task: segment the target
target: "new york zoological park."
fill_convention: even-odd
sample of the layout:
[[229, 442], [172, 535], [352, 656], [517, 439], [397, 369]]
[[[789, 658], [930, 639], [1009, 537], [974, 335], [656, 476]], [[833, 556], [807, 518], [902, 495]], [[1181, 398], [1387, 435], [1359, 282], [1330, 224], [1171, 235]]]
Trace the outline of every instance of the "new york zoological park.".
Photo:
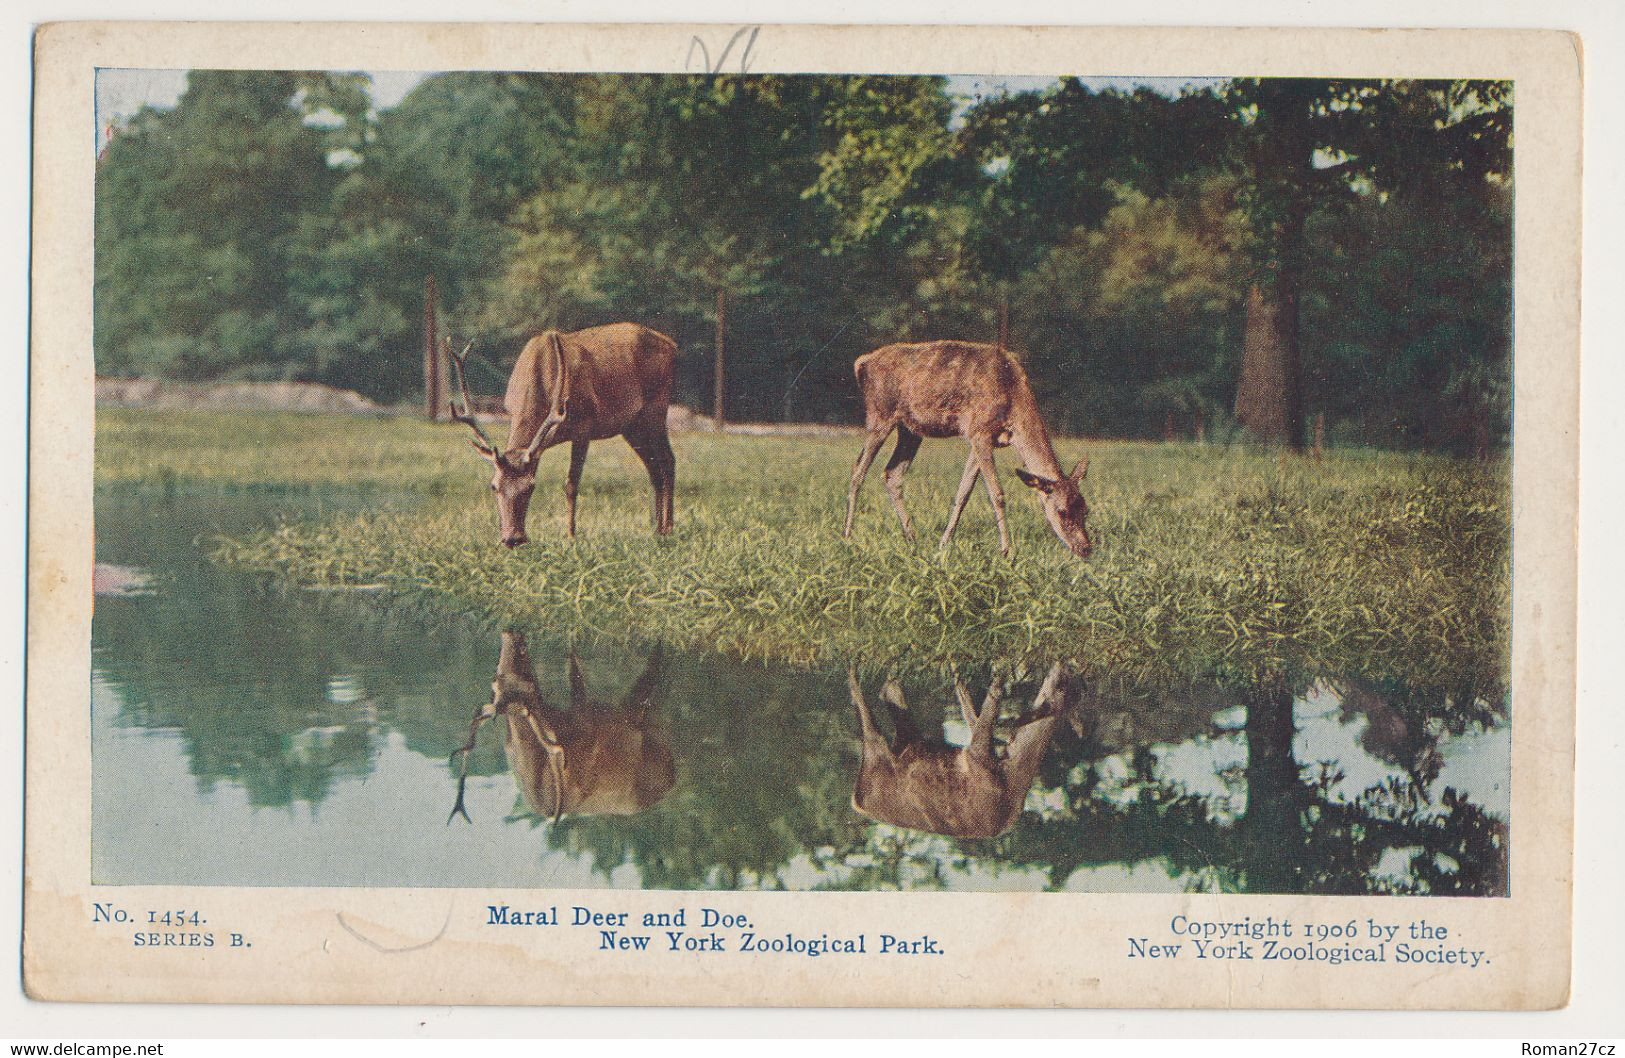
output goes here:
[[[117, 725], [165, 732], [202, 787], [237, 783], [255, 806], [387, 791], [403, 744], [461, 757], [391, 804], [394, 824], [454, 836], [527, 818], [553, 851], [618, 885], [948, 885], [1009, 870], [1056, 888], [1148, 884], [1261, 891], [1496, 893], [1506, 889], [1511, 535], [1513, 86], [1485, 81], [971, 79], [964, 77], [433, 74], [381, 110], [367, 74], [191, 71], [179, 100], [117, 121], [97, 166], [95, 294], [98, 526], [98, 667], [100, 784], [150, 773]], [[566, 736], [525, 736], [515, 717], [586, 729], [587, 686], [627, 705], [602, 731], [635, 731], [649, 769], [618, 794], [564, 789]], [[616, 322], [647, 401], [669, 362], [671, 410], [643, 411], [572, 332]], [[99, 881], [211, 881], [204, 856], [178, 875], [114, 829], [98, 845]], [[972, 754], [988, 783], [980, 816], [908, 768]], [[205, 394], [355, 391], [344, 409], [218, 407]], [[303, 835], [273, 867], [309, 884], [338, 880]], [[924, 421], [952, 406], [964, 424], [1019, 390], [1008, 416], [946, 438]], [[232, 683], [268, 666], [282, 675], [251, 681], [265, 708], [223, 713]], [[582, 441], [577, 427], [625, 405], [632, 425]], [[856, 359], [896, 343], [952, 341], [935, 352]], [[419, 860], [359, 883], [442, 876]], [[875, 419], [899, 408], [903, 428], [881, 449]], [[470, 431], [452, 369], [465, 346]], [[452, 642], [468, 644], [444, 672], [423, 671]], [[390, 735], [405, 713], [434, 737]], [[536, 382], [515, 408], [509, 374]], [[881, 456], [864, 490], [853, 471]]]

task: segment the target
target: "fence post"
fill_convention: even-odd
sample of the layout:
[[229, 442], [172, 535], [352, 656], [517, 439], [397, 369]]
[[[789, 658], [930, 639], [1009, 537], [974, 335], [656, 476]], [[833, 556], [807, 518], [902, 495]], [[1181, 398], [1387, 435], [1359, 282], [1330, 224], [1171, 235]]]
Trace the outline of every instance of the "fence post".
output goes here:
[[439, 421], [440, 415], [441, 378], [436, 313], [437, 292], [435, 280], [432, 274], [426, 278], [424, 317], [424, 355], [423, 368], [425, 412], [429, 421]]
[[724, 381], [725, 377], [725, 356], [724, 352], [726, 325], [726, 300], [725, 289], [719, 287], [717, 291], [716, 306], [716, 326], [714, 372], [713, 417], [714, 429], [721, 432], [725, 425]]

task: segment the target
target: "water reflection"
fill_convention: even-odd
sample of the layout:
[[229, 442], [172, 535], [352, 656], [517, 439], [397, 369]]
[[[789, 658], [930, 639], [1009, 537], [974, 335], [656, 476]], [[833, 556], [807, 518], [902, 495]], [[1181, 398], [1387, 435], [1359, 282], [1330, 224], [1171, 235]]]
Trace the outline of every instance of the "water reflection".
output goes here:
[[310, 499], [238, 497], [158, 503], [111, 493], [97, 497], [97, 558], [143, 589], [100, 596], [94, 618], [92, 865], [101, 883], [703, 888], [928, 888], [1498, 894], [1507, 890], [1510, 748], [1506, 691], [1491, 680], [1422, 688], [1368, 673], [1237, 688], [1214, 680], [1150, 686], [1125, 683], [1095, 669], [1026, 674], [969, 663], [956, 672], [801, 670], [595, 640], [581, 630], [524, 636], [382, 610], [380, 597], [278, 592], [208, 564], [200, 548], [211, 533], [273, 523]]
[[939, 737], [926, 737], [915, 724], [899, 680], [889, 678], [880, 694], [880, 704], [888, 710], [895, 737], [889, 740], [877, 724], [855, 669], [848, 669], [850, 696], [861, 726], [861, 767], [851, 800], [853, 809], [869, 818], [903, 827], [951, 837], [993, 838], [1009, 829], [1022, 809], [1064, 706], [1063, 669], [1054, 665], [1029, 711], [1017, 719], [1003, 749], [996, 742], [1004, 680], [994, 677], [979, 708], [956, 671], [952, 681], [963, 724], [969, 729], [969, 744], [955, 748]]
[[[1135, 690], [1126, 704], [1098, 691], [1084, 694], [1083, 723], [1072, 739], [1057, 739], [1057, 751], [1041, 770], [1040, 783], [1049, 786], [1031, 823], [1014, 831], [1010, 859], [1042, 868], [1053, 887], [1090, 888], [1090, 874], [1125, 863], [1154, 861], [1184, 889], [1287, 893], [1396, 893], [1470, 895], [1504, 895], [1507, 878], [1507, 822], [1439, 780], [1443, 746], [1453, 743], [1448, 716], [1487, 708], [1481, 699], [1459, 705], [1443, 692], [1421, 697], [1432, 704], [1434, 722], [1416, 727], [1389, 753], [1398, 766], [1357, 750], [1415, 702], [1377, 696], [1375, 683], [1324, 708], [1324, 699], [1349, 681], [1326, 681], [1299, 693], [1284, 684], [1228, 692], [1235, 707], [1215, 713], [1210, 731], [1190, 730], [1178, 745], [1110, 744], [1111, 717], [1145, 698]], [[1205, 713], [1215, 688], [1194, 687], [1163, 699], [1193, 722]], [[1506, 737], [1505, 726], [1493, 721], [1490, 729]]]
[[493, 699], [476, 713], [465, 745], [456, 752], [462, 763], [452, 815], [471, 822], [465, 805], [467, 766], [475, 748], [479, 729], [486, 720], [504, 718], [504, 751], [524, 799], [535, 816], [557, 822], [568, 812], [583, 815], [632, 815], [646, 810], [669, 794], [677, 778], [671, 748], [652, 717], [660, 682], [662, 652], [658, 646], [652, 651], [643, 672], [619, 706], [611, 708], [590, 699], [576, 650], [572, 645], [568, 656], [569, 708], [560, 709], [543, 700], [524, 635], [510, 630], [502, 633], [497, 673], [492, 682]]

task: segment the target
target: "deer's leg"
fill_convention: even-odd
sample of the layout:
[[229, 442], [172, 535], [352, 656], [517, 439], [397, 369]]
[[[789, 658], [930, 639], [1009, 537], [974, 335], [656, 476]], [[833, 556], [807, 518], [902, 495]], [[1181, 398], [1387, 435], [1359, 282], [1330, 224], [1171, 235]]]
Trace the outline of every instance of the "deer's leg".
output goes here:
[[675, 458], [663, 420], [651, 442], [661, 475], [661, 482], [657, 489], [657, 502], [660, 506], [656, 529], [658, 535], [669, 535], [674, 529]]
[[981, 470], [974, 451], [969, 455], [948, 522], [940, 542], [941, 548], [946, 548], [968, 501]]
[[886, 438], [891, 433], [892, 427], [888, 425], [883, 428], [870, 426], [866, 435], [864, 446], [854, 466], [850, 482], [846, 517], [843, 530], [843, 537], [850, 538], [858, 494], [875, 457]]
[[922, 436], [899, 424], [897, 428], [897, 440], [884, 472], [883, 479], [889, 495], [900, 520], [905, 538], [912, 540], [916, 536], [903, 502], [903, 480], [921, 444]]
[[1003, 821], [1004, 828], [1012, 825], [1019, 814], [1051, 742], [1054, 730], [1060, 719], [1059, 715], [1051, 714], [1020, 727], [1011, 735], [1006, 758], [1001, 764], [995, 764], [1002, 778], [1002, 804], [1006, 814]]
[[994, 736], [1000, 710], [1003, 688], [1001, 678], [994, 676], [972, 728], [970, 750], [972, 754], [990, 762], [993, 758]]
[[[892, 760], [895, 755], [891, 742], [878, 727], [862, 690], [855, 667], [848, 666], [848, 685], [852, 703], [859, 717], [863, 744], [863, 753], [866, 763], [874, 753], [874, 760]], [[901, 728], [899, 728], [900, 741], [906, 741], [901, 738]]]
[[962, 718], [967, 727], [974, 727], [977, 715], [974, 703], [969, 691], [960, 677], [957, 670], [957, 666], [950, 662], [950, 668], [956, 699], [959, 705]]
[[587, 702], [587, 690], [585, 680], [580, 667], [579, 658], [573, 644], [569, 648], [567, 663], [567, 675], [570, 689], [571, 709], [578, 709], [584, 707]]
[[567, 512], [567, 537], [574, 538], [576, 529], [576, 510], [580, 479], [584, 468], [589, 442], [584, 440], [572, 441], [569, 467], [564, 487]]
[[670, 493], [674, 479], [675, 458], [670, 449], [669, 441], [663, 433], [657, 434], [651, 431], [629, 429], [623, 436], [644, 464], [649, 475], [653, 492], [652, 523], [656, 534], [663, 535], [670, 531], [668, 512], [671, 505]]
[[667, 535], [675, 530], [675, 492], [676, 462], [675, 455], [671, 448], [668, 435], [662, 434], [662, 447], [666, 463], [665, 529]]
[[640, 723], [654, 704], [654, 698], [663, 669], [663, 647], [657, 642], [651, 652], [642, 673], [623, 701], [622, 708], [635, 713]]
[[1006, 520], [1004, 493], [997, 479], [993, 450], [994, 446], [991, 439], [973, 439], [972, 444], [972, 456], [979, 466], [990, 502], [993, 507], [999, 531], [1001, 554], [1008, 557], [1010, 550], [1010, 541]]
[[848, 686], [852, 703], [859, 716], [861, 730], [865, 740], [879, 737], [880, 733], [874, 721], [865, 698], [854, 666], [848, 666]]
[[1064, 711], [1066, 692], [1066, 676], [1063, 666], [1058, 662], [1052, 665], [1034, 701], [1034, 714], [1039, 717], [1051, 715], [1059, 716]]
[[1044, 702], [1044, 711], [1034, 718], [1027, 718], [1012, 734], [1009, 744], [1005, 771], [1012, 794], [1018, 787], [1024, 795], [1039, 767], [1051, 741], [1055, 729], [1061, 719], [1060, 711]]

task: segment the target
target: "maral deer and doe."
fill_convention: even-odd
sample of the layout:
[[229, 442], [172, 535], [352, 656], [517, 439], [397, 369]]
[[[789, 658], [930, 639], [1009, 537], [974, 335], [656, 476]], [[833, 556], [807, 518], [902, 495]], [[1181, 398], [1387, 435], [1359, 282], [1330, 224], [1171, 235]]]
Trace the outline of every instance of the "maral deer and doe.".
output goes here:
[[491, 484], [499, 508], [501, 543], [511, 548], [526, 543], [525, 519], [535, 484], [539, 454], [568, 440], [572, 448], [565, 488], [568, 536], [575, 536], [576, 496], [590, 441], [622, 436], [646, 466], [654, 492], [653, 521], [656, 534], [670, 534], [674, 520], [675, 458], [667, 433], [666, 416], [671, 397], [676, 344], [665, 335], [633, 323], [618, 323], [565, 333], [549, 331], [527, 342], [510, 376], [504, 403], [511, 419], [508, 443], [500, 449], [485, 436], [473, 412], [463, 367], [471, 345], [451, 355], [463, 401], [461, 411], [453, 404], [452, 417], [475, 431], [470, 443], [495, 469]]
[[1019, 480], [1042, 494], [1045, 517], [1064, 545], [1081, 558], [1089, 554], [1092, 546], [1085, 525], [1088, 510], [1079, 488], [1089, 462], [1081, 459], [1070, 474], [1063, 472], [1021, 365], [999, 346], [960, 340], [888, 345], [858, 358], [853, 366], [865, 403], [866, 439], [851, 476], [843, 536], [850, 537], [859, 492], [878, 450], [894, 430], [898, 439], [884, 472], [884, 482], [906, 537], [913, 539], [914, 530], [903, 500], [902, 482], [923, 438], [964, 437], [971, 448], [941, 544], [946, 548], [977, 480], [982, 476], [998, 524], [1001, 553], [1010, 554], [1003, 493], [996, 476], [994, 448], [1013, 446], [1027, 467], [1016, 471]]

